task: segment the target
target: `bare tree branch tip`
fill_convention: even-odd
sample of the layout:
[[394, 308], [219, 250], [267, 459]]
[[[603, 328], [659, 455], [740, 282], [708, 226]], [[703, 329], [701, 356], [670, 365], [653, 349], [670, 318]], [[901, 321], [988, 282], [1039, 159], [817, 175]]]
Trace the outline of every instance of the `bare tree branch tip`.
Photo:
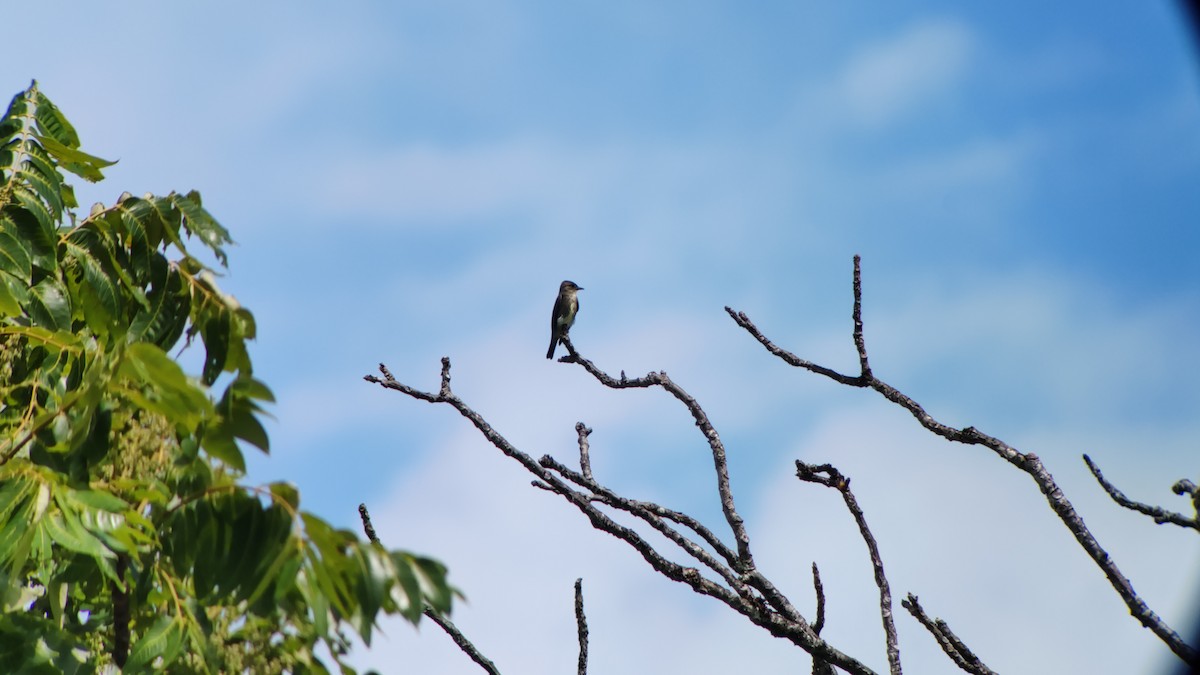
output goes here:
[[[1114, 502], [1123, 507], [1143, 514], [1152, 518], [1156, 524], [1170, 524], [1200, 531], [1200, 515], [1191, 517], [1156, 506], [1136, 501], [1129, 498], [1118, 488], [1105, 478], [1099, 467], [1086, 453], [1083, 458], [1091, 472], [1101, 486]], [[1193, 496], [1193, 505], [1196, 506], [1200, 498]], [[1180, 487], [1180, 481], [1171, 488]]]
[[366, 534], [369, 540], [375, 543], [381, 543], [374, 529], [365, 503], [360, 503], [358, 510], [365, 534]]
[[1198, 491], [1197, 485], [1190, 480], [1186, 479], [1181, 479], [1174, 484], [1173, 484], [1171, 489], [1174, 494], [1182, 496], [1185, 495], [1196, 495]]
[[579, 648], [579, 652], [577, 668], [578, 675], [586, 675], [588, 656], [588, 640], [589, 632], [586, 619], [582, 589], [582, 578], [577, 578], [574, 584], [575, 604], [575, 610]]

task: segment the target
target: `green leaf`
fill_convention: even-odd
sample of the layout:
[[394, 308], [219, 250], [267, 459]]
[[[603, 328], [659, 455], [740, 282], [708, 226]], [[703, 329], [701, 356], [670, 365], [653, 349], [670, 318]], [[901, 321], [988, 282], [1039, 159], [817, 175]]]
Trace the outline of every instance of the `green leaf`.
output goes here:
[[392, 599], [401, 614], [411, 622], [416, 623], [424, 611], [424, 603], [421, 591], [421, 585], [415, 570], [407, 561], [404, 556], [400, 556], [399, 563], [393, 566], [395, 572], [397, 584], [392, 591]]
[[189, 381], [180, 366], [168, 357], [159, 346], [140, 342], [128, 346], [118, 370], [118, 376], [141, 388], [141, 390], [125, 389], [124, 394], [190, 430], [196, 429], [200, 422], [212, 414], [212, 405], [204, 391]]
[[63, 168], [91, 182], [96, 182], [103, 179], [103, 175], [100, 169], [111, 166], [117, 162], [102, 159], [68, 146], [47, 135], [37, 135], [38, 140]]
[[203, 370], [202, 379], [206, 385], [212, 385], [225, 368], [230, 342], [230, 332], [231, 326], [229, 312], [221, 310], [202, 324], [201, 333], [206, 350], [206, 356]]
[[300, 494], [296, 486], [288, 482], [282, 481], [269, 484], [269, 490], [275, 499], [288, 505], [292, 511], [298, 510], [300, 499]]
[[155, 253], [151, 262], [151, 291], [146, 295], [147, 305], [134, 316], [129, 329], [130, 341], [141, 340], [153, 343], [165, 349], [171, 348], [182, 334], [189, 318], [191, 303], [190, 296], [186, 293], [182, 276], [176, 267], [168, 263], [164, 257]]
[[58, 280], [48, 276], [32, 288], [29, 307], [29, 313], [35, 324], [53, 330], [69, 330], [71, 326], [71, 319], [72, 313], [70, 300], [66, 290]]
[[169, 616], [163, 615], [133, 645], [124, 668], [124, 672], [143, 672], [151, 670], [151, 663], [161, 657], [163, 666], [170, 666], [182, 651], [184, 643], [184, 630], [181, 622]]
[[74, 128], [57, 107], [41, 92], [35, 89], [31, 97], [36, 109], [36, 117], [39, 129], [46, 135], [69, 147], [79, 147], [80, 140]]
[[20, 317], [23, 313], [22, 306], [28, 302], [29, 294], [27, 284], [16, 278], [4, 272], [0, 272], [0, 316]]
[[58, 211], [51, 211], [33, 190], [31, 185], [18, 184], [13, 186], [11, 196], [22, 208], [5, 207], [5, 213], [12, 224], [16, 226], [19, 237], [30, 244], [33, 264], [49, 272], [56, 270], [58, 264], [55, 227], [59, 217]]
[[18, 335], [23, 337], [29, 342], [48, 350], [51, 355], [55, 355], [63, 351], [80, 354], [83, 350], [83, 346], [76, 334], [66, 331], [56, 331], [36, 326], [1, 326], [0, 335]]
[[69, 550], [91, 556], [95, 558], [114, 555], [100, 541], [85, 530], [76, 518], [70, 518], [61, 512], [50, 516], [42, 521], [43, 526], [50, 537], [55, 543]]
[[16, 236], [16, 227], [13, 223], [10, 227], [0, 227], [0, 271], [4, 271], [28, 284], [31, 280], [32, 270], [32, 247], [30, 243]]
[[[95, 231], [87, 229], [76, 229], [64, 241], [66, 257], [81, 269], [83, 275], [109, 317], [117, 317], [121, 314], [122, 301], [116, 272], [110, 269], [103, 257], [107, 257], [100, 237]], [[103, 256], [98, 258], [96, 252]]]
[[209, 455], [241, 473], [245, 473], [245, 460], [243, 454], [237, 444], [231, 428], [226, 424], [219, 422], [206, 428], [201, 441], [201, 446]]
[[230, 383], [216, 408], [221, 417], [219, 424], [222, 432], [251, 443], [265, 452], [269, 452], [269, 437], [256, 415], [260, 410], [250, 397], [273, 397], [268, 389], [248, 376], [241, 376]]
[[71, 499], [87, 507], [113, 513], [122, 513], [130, 507], [123, 499], [109, 492], [98, 490], [77, 490], [72, 492]]
[[202, 208], [199, 192], [192, 191], [185, 195], [171, 194], [171, 202], [185, 217], [183, 223], [189, 231], [198, 236], [201, 240], [214, 254], [223, 267], [227, 267], [227, 257], [222, 247], [223, 245], [233, 243], [227, 230], [220, 225], [207, 211]]

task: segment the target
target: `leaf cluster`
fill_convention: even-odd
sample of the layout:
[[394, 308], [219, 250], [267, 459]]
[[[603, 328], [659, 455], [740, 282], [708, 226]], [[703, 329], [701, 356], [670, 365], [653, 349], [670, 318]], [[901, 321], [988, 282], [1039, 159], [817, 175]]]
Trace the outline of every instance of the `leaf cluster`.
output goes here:
[[[35, 83], [15, 97], [0, 122], [0, 662], [22, 672], [93, 672], [111, 662], [135, 672], [157, 668], [174, 672], [326, 672], [313, 650], [323, 642], [343, 671], [347, 629], [369, 642], [379, 612], [398, 613], [415, 623], [426, 608], [448, 613], [453, 593], [442, 565], [433, 560], [367, 543], [299, 509], [299, 493], [286, 482], [251, 489], [239, 483], [244, 473], [244, 446], [269, 451], [262, 406], [274, 400], [270, 388], [254, 377], [247, 343], [255, 337], [254, 315], [218, 287], [215, 272], [187, 247], [225, 267], [230, 235], [203, 206], [199, 193], [122, 196], [112, 205], [97, 204], [82, 218], [66, 173], [97, 182], [110, 162], [82, 152], [77, 132]], [[204, 350], [200, 373], [189, 374], [168, 353], [200, 342]]]

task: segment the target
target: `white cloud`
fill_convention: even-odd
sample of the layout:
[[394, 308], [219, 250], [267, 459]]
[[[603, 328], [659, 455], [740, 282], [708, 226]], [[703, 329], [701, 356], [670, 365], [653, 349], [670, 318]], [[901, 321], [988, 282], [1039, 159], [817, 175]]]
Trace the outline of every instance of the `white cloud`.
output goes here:
[[337, 200], [330, 206], [339, 210], [400, 218], [451, 220], [534, 210], [564, 215], [578, 210], [572, 206], [612, 180], [613, 168], [607, 158], [588, 150], [571, 155], [536, 141], [510, 141], [501, 143], [451, 148], [424, 144], [388, 151], [344, 155], [318, 177], [332, 188], [314, 195], [327, 194]]
[[909, 199], [942, 200], [958, 196], [994, 201], [1007, 196], [1015, 188], [1023, 184], [1023, 170], [1038, 146], [1037, 140], [1027, 135], [970, 139], [951, 148], [909, 158], [898, 158], [896, 163], [884, 167], [875, 179], [881, 196], [901, 203]]
[[942, 96], [961, 82], [967, 72], [975, 41], [973, 34], [963, 23], [950, 20], [927, 20], [911, 26], [901, 33], [868, 45], [859, 51], [844, 68], [838, 80], [839, 93], [853, 119], [869, 127], [884, 127], [919, 110], [931, 100]]

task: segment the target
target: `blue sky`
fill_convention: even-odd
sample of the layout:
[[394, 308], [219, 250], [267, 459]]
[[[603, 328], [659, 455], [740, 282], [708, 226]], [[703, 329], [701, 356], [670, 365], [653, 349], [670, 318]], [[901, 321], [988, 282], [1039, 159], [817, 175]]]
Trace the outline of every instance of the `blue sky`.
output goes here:
[[[377, 390], [360, 380], [383, 360], [403, 382], [436, 389], [439, 357], [452, 357], [455, 391], [529, 454], [573, 458], [575, 421], [589, 424], [597, 478], [634, 496], [693, 511], [720, 525], [707, 449], [685, 412], [659, 392], [608, 392], [575, 367], [544, 360], [549, 308], [563, 277], [585, 286], [574, 343], [608, 372], [665, 370], [704, 404], [729, 449], [734, 488], [758, 546], [757, 558], [801, 607], [810, 607], [809, 563], [821, 565], [830, 601], [829, 640], [877, 668], [887, 667], [863, 545], [837, 500], [793, 479], [791, 460], [832, 461], [851, 477], [882, 546], [894, 593], [915, 592], [1000, 672], [1168, 672], [1166, 650], [1133, 620], [1027, 479], [985, 452], [936, 440], [883, 399], [796, 371], [771, 358], [727, 318], [723, 305], [745, 311], [777, 342], [802, 356], [849, 372], [856, 366], [849, 325], [851, 255], [863, 255], [866, 333], [875, 371], [950, 425], [974, 425], [1042, 458], [1150, 606], [1183, 630], [1200, 602], [1196, 538], [1119, 510], [1098, 489], [1078, 457], [1087, 451], [1130, 496], [1185, 510], [1168, 486], [1195, 473], [1200, 450], [1200, 233], [1200, 61], [1174, 4], [1012, 3], [1000, 7], [936, 3], [506, 3], [445, 2], [345, 3], [39, 4], [38, 19], [10, 32], [0, 83], [11, 95], [35, 79], [76, 125], [89, 152], [120, 161], [99, 186], [78, 186], [82, 202], [112, 201], [121, 193], [196, 189], [238, 242], [222, 285], [258, 316], [257, 370], [278, 394], [272, 456], [252, 461], [251, 480], [293, 480], [311, 511], [357, 529], [356, 504], [368, 503], [385, 542], [442, 557], [470, 599], [454, 617], [505, 672], [560, 673], [575, 661], [570, 583], [585, 578], [595, 672], [798, 672], [807, 658], [647, 571], [635, 556], [540, 490], [450, 411]], [[401, 661], [418, 672], [478, 672], [434, 627], [387, 623], [387, 638], [355, 657], [388, 673]], [[900, 615], [901, 653], [910, 672], [956, 672], [916, 623]]]

